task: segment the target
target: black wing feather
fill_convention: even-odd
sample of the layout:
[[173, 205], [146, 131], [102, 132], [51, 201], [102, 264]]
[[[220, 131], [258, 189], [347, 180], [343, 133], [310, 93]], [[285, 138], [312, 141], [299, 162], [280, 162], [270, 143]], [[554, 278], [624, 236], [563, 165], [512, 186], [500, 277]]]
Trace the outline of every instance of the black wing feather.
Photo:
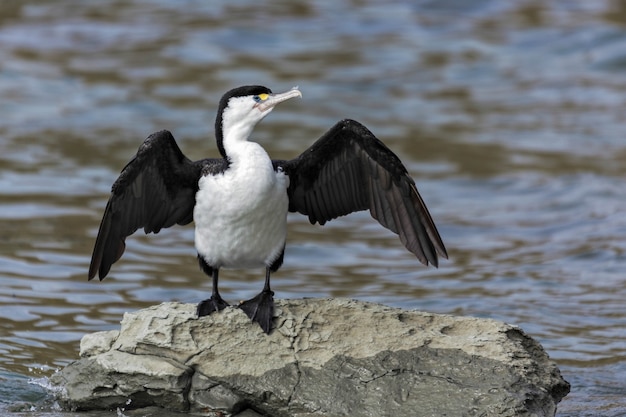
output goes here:
[[111, 267], [122, 255], [125, 249], [125, 238], [141, 228], [147, 233], [157, 233], [163, 228], [167, 228], [176, 224], [183, 225], [190, 223], [193, 219], [193, 211], [199, 178], [204, 173], [211, 172], [216, 173], [225, 170], [227, 162], [223, 159], [206, 159], [194, 162], [185, 157], [169, 131], [164, 130], [150, 135], [139, 148], [138, 152], [124, 168], [112, 187], [112, 191], [101, 222], [90, 265], [88, 278], [93, 279], [97, 273], [101, 281], [107, 274]]
[[339, 122], [296, 159], [288, 161], [273, 161], [276, 169], [281, 169], [290, 177], [289, 196], [289, 210], [307, 215], [311, 223], [323, 224], [333, 219], [356, 211], [369, 210], [372, 216], [388, 229], [398, 234], [402, 243], [424, 264], [438, 265], [438, 255], [447, 258], [447, 252], [435, 225], [412, 179], [398, 157], [390, 150], [363, 125], [355, 121], [346, 119]]

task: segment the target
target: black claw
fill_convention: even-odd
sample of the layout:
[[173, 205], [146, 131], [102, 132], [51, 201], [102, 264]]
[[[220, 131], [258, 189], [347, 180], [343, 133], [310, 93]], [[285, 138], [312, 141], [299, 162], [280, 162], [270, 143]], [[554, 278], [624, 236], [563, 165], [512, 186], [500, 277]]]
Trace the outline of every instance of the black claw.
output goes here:
[[253, 298], [244, 302], [240, 303], [238, 307], [243, 310], [246, 314], [253, 322], [257, 322], [265, 333], [269, 335], [274, 314], [274, 302], [273, 297], [274, 293], [271, 291], [263, 291]]
[[197, 309], [197, 313], [198, 317], [206, 316], [216, 312], [220, 311], [230, 305], [219, 296], [213, 296], [210, 298], [202, 301], [198, 304]]

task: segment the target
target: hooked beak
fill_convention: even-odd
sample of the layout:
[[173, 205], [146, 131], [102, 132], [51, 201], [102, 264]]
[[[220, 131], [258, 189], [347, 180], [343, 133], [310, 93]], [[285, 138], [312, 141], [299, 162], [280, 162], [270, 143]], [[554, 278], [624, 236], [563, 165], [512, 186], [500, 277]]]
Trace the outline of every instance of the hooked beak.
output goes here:
[[293, 87], [292, 89], [284, 93], [270, 94], [268, 99], [258, 104], [258, 107], [261, 112], [265, 112], [271, 109], [278, 104], [289, 99], [297, 97], [302, 97], [302, 93], [299, 91], [298, 87]]

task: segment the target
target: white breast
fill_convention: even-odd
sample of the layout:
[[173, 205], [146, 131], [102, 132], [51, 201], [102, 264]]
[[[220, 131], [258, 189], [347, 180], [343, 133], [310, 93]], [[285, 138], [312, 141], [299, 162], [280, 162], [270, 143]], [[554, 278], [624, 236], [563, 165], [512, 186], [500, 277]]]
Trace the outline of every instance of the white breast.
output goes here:
[[270, 159], [266, 152], [256, 143], [246, 142], [238, 152], [237, 158], [233, 158], [229, 167], [223, 174], [205, 176], [200, 179], [194, 212], [196, 249], [211, 267], [242, 268], [268, 266], [279, 257], [285, 245], [288, 204], [287, 188], [289, 183], [288, 177], [281, 172], [275, 172]]

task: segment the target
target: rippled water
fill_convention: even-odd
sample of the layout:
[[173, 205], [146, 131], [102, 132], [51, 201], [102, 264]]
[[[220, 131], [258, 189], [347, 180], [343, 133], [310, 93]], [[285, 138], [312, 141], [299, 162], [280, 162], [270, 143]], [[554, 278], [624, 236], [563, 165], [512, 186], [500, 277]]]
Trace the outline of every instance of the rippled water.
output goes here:
[[[401, 156], [412, 174], [437, 223], [451, 257], [437, 269], [422, 267], [393, 236], [362, 213], [315, 228], [304, 217], [290, 216], [289, 240], [283, 269], [272, 280], [278, 297], [345, 296], [434, 312], [494, 318], [519, 325], [543, 344], [573, 388], [559, 406], [559, 416], [626, 415], [626, 200], [623, 183], [626, 172], [626, 4], [622, 1], [381, 1], [139, 1], [120, 1], [0, 2], [0, 325], [0, 411], [44, 409], [40, 416], [58, 415], [44, 398], [45, 377], [76, 358], [80, 337], [87, 332], [117, 328], [123, 313], [172, 299], [194, 303], [206, 297], [211, 285], [196, 266], [192, 227], [168, 229], [156, 236], [133, 235], [123, 258], [104, 282], [86, 282], [92, 246], [112, 182], [145, 137], [158, 129], [171, 129], [187, 156], [195, 159], [217, 154], [211, 131], [220, 94], [237, 85], [256, 83], [281, 91], [299, 84], [305, 98], [280, 105], [257, 129], [254, 136], [276, 158], [293, 158], [341, 117], [359, 119]], [[222, 294], [230, 300], [247, 299], [262, 287], [263, 271], [224, 271]]]

